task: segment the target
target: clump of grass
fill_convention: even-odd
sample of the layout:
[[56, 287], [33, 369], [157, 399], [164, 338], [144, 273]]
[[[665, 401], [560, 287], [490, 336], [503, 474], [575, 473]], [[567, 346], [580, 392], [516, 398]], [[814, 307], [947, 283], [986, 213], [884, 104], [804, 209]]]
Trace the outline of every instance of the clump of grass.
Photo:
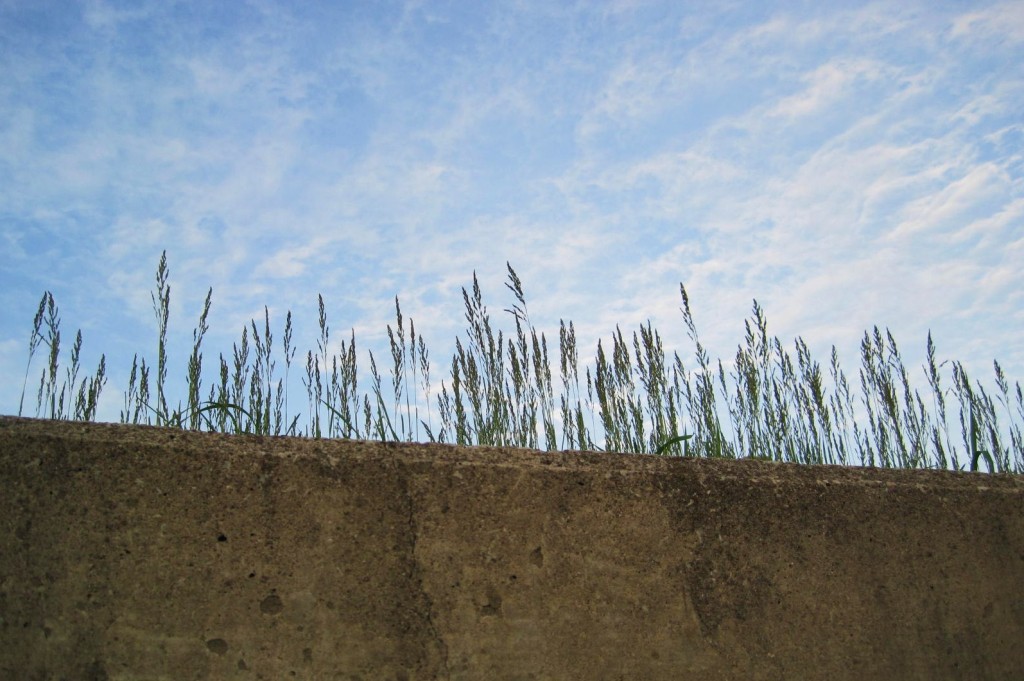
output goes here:
[[[814, 360], [803, 338], [795, 338], [792, 355], [768, 330], [764, 311], [756, 301], [729, 371], [700, 342], [685, 286], [680, 285], [682, 319], [694, 348], [695, 366], [688, 370], [678, 352], [667, 356], [659, 332], [648, 322], [628, 337], [616, 326], [609, 346], [599, 340], [594, 365], [581, 371], [574, 323], [559, 321], [557, 399], [546, 336], [531, 323], [522, 282], [510, 264], [506, 286], [514, 301], [505, 311], [514, 322], [514, 333], [495, 330], [475, 274], [470, 291], [462, 289], [467, 329], [456, 341], [448, 376], [435, 393], [426, 343], [395, 298], [395, 326], [386, 326], [391, 362], [387, 389], [373, 353], [368, 351], [370, 391], [361, 393], [355, 334], [333, 346], [323, 296], [319, 296], [319, 337], [305, 357], [306, 416], [291, 413], [287, 382], [295, 357], [290, 310], [283, 331], [284, 378], [278, 377], [269, 309], [264, 308], [262, 325], [251, 319], [227, 358], [220, 353], [216, 380], [203, 397], [203, 344], [213, 292], [208, 290], [187, 363], [187, 401], [172, 408], [164, 389], [168, 373], [167, 339], [170, 298], [169, 272], [165, 252], [159, 261], [152, 299], [158, 334], [155, 374], [144, 358], [134, 356], [120, 421], [224, 432], [433, 442], [554, 449], [601, 450], [704, 457], [752, 457], [778, 461], [911, 468], [979, 469], [982, 460], [989, 472], [1024, 472], [1024, 399], [1019, 382], [1012, 387], [995, 361], [996, 391], [970, 380], [960, 362], [938, 362], [930, 333], [927, 340], [926, 396], [913, 387], [893, 335], [876, 327], [862, 337], [858, 395], [841, 367], [834, 346], [826, 371]], [[94, 376], [78, 380], [81, 333], [77, 333], [69, 368], [59, 381], [60, 319], [52, 295], [46, 292], [34, 320], [19, 416], [33, 357], [43, 343], [50, 349], [37, 392], [37, 417], [93, 420], [105, 379], [104, 357]], [[945, 389], [944, 367], [952, 383]]]
[[58, 420], [91, 420], [95, 418], [99, 398], [106, 381], [105, 355], [101, 357], [94, 376], [85, 376], [79, 383], [80, 355], [83, 341], [81, 330], [77, 331], [71, 351], [71, 360], [61, 380], [59, 371], [61, 335], [59, 310], [51, 293], [47, 291], [42, 297], [34, 319], [29, 345], [29, 355], [18, 412], [19, 416], [23, 413], [25, 391], [33, 357], [40, 346], [44, 344], [48, 347], [47, 361], [42, 371], [37, 396], [36, 416]]

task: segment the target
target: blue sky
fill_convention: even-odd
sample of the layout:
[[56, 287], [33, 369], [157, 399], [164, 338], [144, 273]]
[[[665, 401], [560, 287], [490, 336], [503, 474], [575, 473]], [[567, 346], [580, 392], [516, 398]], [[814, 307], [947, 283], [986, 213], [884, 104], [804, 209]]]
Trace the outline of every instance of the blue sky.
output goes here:
[[[802, 335], [822, 364], [835, 344], [845, 370], [855, 377], [862, 333], [875, 325], [891, 328], [910, 367], [919, 367], [929, 329], [942, 359], [958, 359], [987, 383], [998, 358], [1013, 381], [1024, 377], [1024, 25], [1022, 2], [532, 2], [59, 2], [6, 0], [0, 8], [0, 413], [16, 413], [32, 318], [44, 289], [52, 291], [62, 312], [65, 348], [81, 327], [87, 371], [106, 352], [109, 377], [102, 414], [115, 420], [135, 352], [155, 363], [157, 333], [149, 295], [161, 250], [168, 252], [172, 289], [170, 373], [183, 377], [195, 324], [208, 286], [214, 291], [206, 349], [208, 367], [268, 305], [278, 344], [286, 310], [293, 311], [299, 354], [316, 347], [317, 293], [323, 294], [335, 340], [354, 329], [359, 347], [382, 349], [396, 294], [430, 349], [438, 381], [464, 325], [461, 290], [477, 272], [494, 320], [509, 329], [506, 260], [522, 278], [533, 323], [557, 344], [558, 319], [574, 320], [585, 359], [619, 324], [627, 333], [648, 319], [685, 358], [692, 352], [679, 311], [679, 283], [687, 287], [702, 340], [714, 357], [732, 357], [755, 297], [766, 310], [770, 332], [786, 341]], [[292, 372], [290, 391], [304, 396], [298, 372]]]

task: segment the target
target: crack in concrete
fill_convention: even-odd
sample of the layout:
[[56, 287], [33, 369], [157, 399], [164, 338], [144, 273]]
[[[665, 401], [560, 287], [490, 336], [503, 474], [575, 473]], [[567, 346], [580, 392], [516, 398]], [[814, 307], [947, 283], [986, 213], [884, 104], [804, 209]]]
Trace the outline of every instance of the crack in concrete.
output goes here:
[[[425, 605], [424, 612], [418, 613], [421, 620], [425, 623], [427, 632], [440, 658], [440, 674], [436, 673], [431, 669], [434, 678], [450, 679], [448, 646], [434, 622], [434, 607], [433, 600], [424, 585], [423, 578], [423, 569], [416, 554], [419, 540], [419, 526], [417, 522], [416, 506], [410, 483], [412, 475], [406, 462], [396, 461], [396, 473], [405, 508], [409, 540], [407, 544], [408, 575], [411, 589], [415, 591], [419, 597], [416, 601]], [[430, 659], [430, 651], [424, 647], [420, 656], [424, 666], [429, 669], [433, 666]]]

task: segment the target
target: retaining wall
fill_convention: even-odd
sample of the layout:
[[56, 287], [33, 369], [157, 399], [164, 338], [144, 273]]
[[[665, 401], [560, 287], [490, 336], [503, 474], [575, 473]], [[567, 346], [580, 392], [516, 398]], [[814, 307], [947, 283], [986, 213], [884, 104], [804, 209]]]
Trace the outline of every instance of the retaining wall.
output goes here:
[[144, 427], [38, 421], [0, 417], [0, 678], [7, 679], [804, 679], [1020, 679], [1024, 667], [1024, 479], [983, 474], [804, 466], [748, 461], [679, 460], [646, 456], [217, 435]]

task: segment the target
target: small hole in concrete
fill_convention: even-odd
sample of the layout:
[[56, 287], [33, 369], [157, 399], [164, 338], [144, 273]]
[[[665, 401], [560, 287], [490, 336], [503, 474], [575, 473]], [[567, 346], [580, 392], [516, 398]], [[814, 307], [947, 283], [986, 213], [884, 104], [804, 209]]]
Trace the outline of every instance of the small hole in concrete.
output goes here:
[[278, 614], [283, 611], [283, 603], [279, 596], [275, 594], [271, 594], [262, 600], [260, 604], [260, 609], [263, 614], [274, 615]]
[[214, 638], [216, 639], [211, 639], [206, 642], [207, 648], [212, 652], [218, 655], [225, 655], [229, 647], [226, 641], [220, 638]]

